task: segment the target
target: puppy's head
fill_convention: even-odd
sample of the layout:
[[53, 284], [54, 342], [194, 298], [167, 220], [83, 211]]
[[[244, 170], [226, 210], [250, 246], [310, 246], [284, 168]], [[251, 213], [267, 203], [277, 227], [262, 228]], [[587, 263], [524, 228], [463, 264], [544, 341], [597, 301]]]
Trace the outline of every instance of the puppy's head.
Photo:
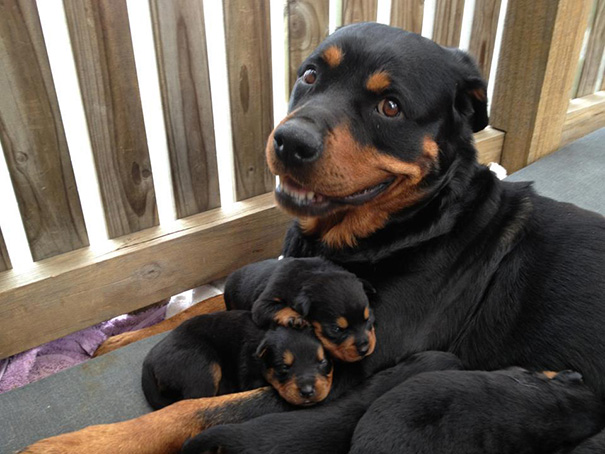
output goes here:
[[321, 236], [323, 241], [333, 247], [353, 246], [359, 238], [367, 237], [386, 223], [389, 215], [417, 203], [429, 195], [432, 184], [456, 156], [447, 144], [455, 140], [470, 143], [472, 133], [487, 125], [486, 85], [472, 59], [464, 52], [444, 48], [418, 35], [383, 25], [364, 23], [343, 27], [325, 40], [301, 66], [291, 97], [288, 115], [270, 135], [266, 150], [268, 165], [273, 173], [280, 176], [280, 187], [275, 191], [279, 205], [301, 219], [302, 229]]
[[262, 361], [265, 378], [286, 401], [294, 405], [307, 406], [320, 402], [328, 396], [332, 383], [333, 366], [322, 345], [310, 329], [296, 329], [281, 327], [268, 331], [258, 348], [256, 355]]
[[306, 282], [297, 300], [306, 303], [297, 305], [305, 307], [306, 317], [311, 323], [317, 336], [323, 345], [333, 357], [342, 361], [351, 362], [358, 361], [373, 353], [376, 343], [373, 312], [370, 306], [368, 295], [372, 295], [376, 292], [370, 284], [343, 270], [344, 271], [324, 272]]

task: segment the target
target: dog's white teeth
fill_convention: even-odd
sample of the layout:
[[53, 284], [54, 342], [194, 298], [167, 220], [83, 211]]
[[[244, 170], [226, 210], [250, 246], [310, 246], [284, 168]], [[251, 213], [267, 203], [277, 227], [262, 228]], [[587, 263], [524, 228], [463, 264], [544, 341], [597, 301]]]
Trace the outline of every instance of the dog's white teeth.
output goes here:
[[299, 190], [295, 188], [290, 187], [286, 185], [280, 185], [279, 190], [293, 198], [296, 202], [301, 203], [309, 203], [317, 199], [318, 197], [313, 191], [309, 191]]

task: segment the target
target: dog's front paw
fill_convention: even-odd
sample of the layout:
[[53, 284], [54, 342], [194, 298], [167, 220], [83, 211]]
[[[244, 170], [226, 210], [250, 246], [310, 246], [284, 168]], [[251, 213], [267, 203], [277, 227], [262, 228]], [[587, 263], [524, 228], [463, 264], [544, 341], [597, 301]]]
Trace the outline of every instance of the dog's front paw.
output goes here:
[[304, 318], [300, 316], [295, 316], [297, 317], [292, 317], [288, 319], [288, 326], [292, 328], [299, 329], [310, 326], [310, 325]]

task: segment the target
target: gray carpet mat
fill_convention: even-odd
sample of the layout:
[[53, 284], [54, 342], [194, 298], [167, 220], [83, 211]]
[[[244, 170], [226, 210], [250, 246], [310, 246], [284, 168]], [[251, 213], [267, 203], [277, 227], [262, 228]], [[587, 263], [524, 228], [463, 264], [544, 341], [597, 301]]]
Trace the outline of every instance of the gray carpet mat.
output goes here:
[[[160, 334], [34, 383], [22, 388], [0, 395], [0, 453], [11, 453], [39, 439], [82, 428], [89, 425], [116, 422], [132, 418], [150, 411], [140, 388], [140, 374], [143, 359], [149, 349], [166, 334]], [[536, 181], [535, 187], [540, 194], [560, 200], [574, 203], [585, 208], [605, 214], [605, 127], [573, 143], [553, 154], [525, 168], [509, 177], [510, 181]]]

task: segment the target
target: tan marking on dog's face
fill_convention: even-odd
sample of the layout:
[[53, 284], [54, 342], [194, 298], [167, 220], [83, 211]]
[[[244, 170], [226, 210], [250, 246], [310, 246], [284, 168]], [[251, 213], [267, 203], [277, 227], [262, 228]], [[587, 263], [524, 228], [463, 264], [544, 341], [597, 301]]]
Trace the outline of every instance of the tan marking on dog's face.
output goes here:
[[315, 394], [313, 398], [313, 402], [320, 402], [324, 400], [329, 394], [333, 381], [333, 367], [327, 376], [324, 376], [320, 374], [316, 375], [315, 386]]
[[559, 372], [551, 371], [543, 371], [542, 374], [546, 376], [549, 379], [553, 379], [558, 373]]
[[325, 352], [322, 346], [320, 345], [317, 350], [317, 360], [319, 361], [323, 361], [325, 358]]
[[289, 350], [285, 350], [282, 357], [283, 361], [284, 364], [288, 366], [292, 366], [294, 362], [294, 357], [293, 353]]
[[389, 87], [391, 83], [391, 79], [389, 75], [386, 71], [376, 71], [368, 78], [366, 82], [366, 89], [375, 93], [380, 93]]
[[369, 346], [368, 351], [365, 356], [367, 356], [371, 355], [374, 351], [376, 346], [376, 338], [375, 329], [373, 326], [372, 329], [368, 332], [368, 336]]
[[343, 59], [344, 54], [342, 50], [338, 46], [334, 45], [329, 47], [323, 52], [321, 56], [324, 61], [332, 68], [334, 68], [340, 65]]
[[368, 320], [370, 315], [370, 310], [368, 306], [364, 309], [364, 311], [363, 315], [365, 320]]
[[363, 359], [359, 354], [355, 345], [355, 339], [352, 335], [347, 337], [342, 343], [338, 344], [335, 343], [323, 335], [323, 330], [319, 322], [313, 322], [314, 331], [317, 337], [320, 341], [325, 349], [335, 358], [347, 362], [355, 362]]
[[341, 328], [341, 329], [345, 329], [348, 328], [349, 324], [346, 318], [344, 317], [339, 317], [336, 321], [337, 326]]
[[218, 394], [221, 378], [222, 380], [222, 370], [219, 364], [214, 362], [210, 366], [212, 378], [213, 378], [213, 382], [215, 390], [215, 395]]

